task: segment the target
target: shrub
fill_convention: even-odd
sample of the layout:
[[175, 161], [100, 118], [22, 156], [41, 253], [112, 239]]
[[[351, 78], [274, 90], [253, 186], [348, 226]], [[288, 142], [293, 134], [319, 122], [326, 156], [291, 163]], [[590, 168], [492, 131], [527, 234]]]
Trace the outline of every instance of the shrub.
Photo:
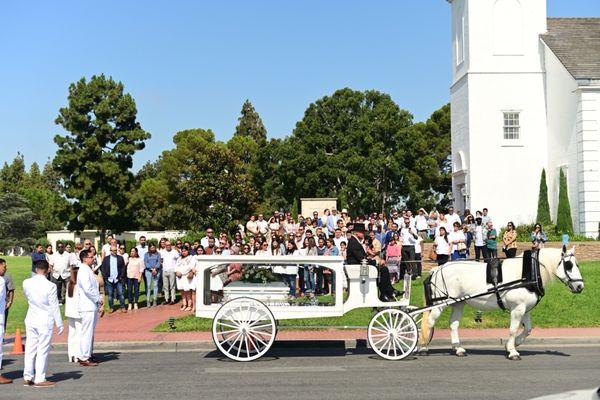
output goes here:
[[551, 225], [552, 221], [551, 222], [550, 209], [548, 199], [548, 190], [546, 182], [546, 174], [543, 168], [541, 176], [539, 194], [538, 201], [537, 216], [536, 221], [543, 225], [541, 226]]
[[557, 218], [556, 229], [556, 233], [560, 234], [567, 233], [571, 235], [573, 232], [573, 224], [571, 214], [570, 204], [568, 196], [568, 192], [566, 176], [561, 168], [560, 173], [559, 198], [558, 205]]

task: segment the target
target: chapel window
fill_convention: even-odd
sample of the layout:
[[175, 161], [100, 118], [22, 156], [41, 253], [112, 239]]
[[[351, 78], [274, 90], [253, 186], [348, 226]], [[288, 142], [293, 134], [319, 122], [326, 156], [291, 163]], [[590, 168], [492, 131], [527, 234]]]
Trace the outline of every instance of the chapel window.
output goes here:
[[503, 114], [504, 118], [503, 133], [504, 140], [520, 140], [520, 112], [509, 111], [511, 112], [504, 112]]

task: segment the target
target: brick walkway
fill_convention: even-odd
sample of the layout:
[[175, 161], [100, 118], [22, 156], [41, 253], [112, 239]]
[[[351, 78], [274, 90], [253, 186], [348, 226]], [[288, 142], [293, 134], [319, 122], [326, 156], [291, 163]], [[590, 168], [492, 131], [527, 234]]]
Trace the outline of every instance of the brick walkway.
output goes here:
[[[97, 327], [95, 341], [100, 342], [179, 342], [212, 341], [211, 332], [150, 332], [156, 325], [166, 321], [172, 316], [176, 318], [191, 314], [179, 311], [179, 305], [171, 306], [162, 305], [152, 309], [142, 309], [124, 314], [118, 312], [101, 318]], [[366, 329], [355, 330], [347, 329], [325, 329], [301, 331], [283, 329], [278, 332], [277, 340], [345, 340], [366, 339]], [[600, 338], [600, 327], [595, 328], [533, 328], [532, 338]], [[508, 334], [507, 329], [461, 329], [461, 338], [468, 339], [494, 339], [506, 338]], [[448, 329], [440, 329], [435, 332], [436, 339], [446, 339], [450, 337]], [[53, 343], [64, 343], [67, 339], [66, 331], [62, 336], [54, 336]]]

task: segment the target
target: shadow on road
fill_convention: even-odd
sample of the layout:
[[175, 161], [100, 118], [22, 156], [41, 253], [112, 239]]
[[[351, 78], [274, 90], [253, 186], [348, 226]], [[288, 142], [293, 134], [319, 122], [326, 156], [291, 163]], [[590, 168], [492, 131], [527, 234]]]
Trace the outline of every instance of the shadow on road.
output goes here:
[[[521, 348], [517, 349], [522, 357], [541, 355], [550, 356], [566, 357], [570, 357], [571, 355], [560, 351], [552, 350], [526, 350]], [[503, 349], [467, 349], [467, 355], [493, 355], [506, 357], [507, 352]], [[448, 349], [429, 349], [429, 355], [454, 355], [449, 347]]]
[[95, 358], [99, 363], [103, 363], [112, 361], [117, 360], [120, 358], [121, 353], [119, 352], [106, 352], [102, 353], [95, 353]]

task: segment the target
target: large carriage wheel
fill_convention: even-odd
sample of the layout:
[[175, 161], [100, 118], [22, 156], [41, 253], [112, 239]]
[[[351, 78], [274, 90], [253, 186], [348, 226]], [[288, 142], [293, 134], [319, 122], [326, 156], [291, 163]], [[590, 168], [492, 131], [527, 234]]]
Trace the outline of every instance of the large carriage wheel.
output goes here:
[[265, 304], [255, 299], [243, 297], [234, 299], [223, 304], [214, 316], [212, 328], [212, 337], [217, 348], [227, 357], [236, 361], [251, 361], [259, 358], [267, 352], [273, 344], [276, 334], [276, 326], [274, 316]]
[[411, 354], [416, 348], [418, 341], [418, 329], [416, 324], [412, 317], [404, 311], [395, 309], [386, 309], [376, 314], [371, 320], [368, 329], [368, 338], [370, 346], [377, 354], [386, 359], [391, 360], [400, 360]]

